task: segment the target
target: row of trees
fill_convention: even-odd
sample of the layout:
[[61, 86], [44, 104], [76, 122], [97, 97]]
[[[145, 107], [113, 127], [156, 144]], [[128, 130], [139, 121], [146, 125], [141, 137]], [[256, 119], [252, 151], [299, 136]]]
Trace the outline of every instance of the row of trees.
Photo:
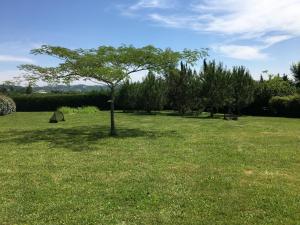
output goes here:
[[138, 109], [142, 109], [148, 112], [155, 110], [159, 110], [167, 106], [177, 111], [182, 115], [190, 111], [207, 109], [212, 117], [219, 109], [227, 108], [229, 112], [233, 111], [240, 113], [241, 108], [251, 103], [253, 99], [254, 87], [255, 83], [246, 67], [235, 67], [231, 70], [227, 70], [221, 63], [218, 64], [214, 61], [208, 62], [204, 60], [202, 71], [198, 73], [190, 68], [185, 64], [181, 63], [180, 69], [172, 68], [162, 77], [155, 77], [151, 71], [141, 83], [137, 82], [133, 83], [126, 82], [120, 89], [120, 103], [122, 108], [130, 110]]
[[[147, 46], [140, 48], [136, 48], [132, 46], [123, 46], [119, 47], [103, 46], [94, 49], [68, 49], [63, 47], [44, 45], [40, 48], [32, 50], [32, 54], [39, 55], [39, 54], [52, 56], [61, 60], [61, 63], [54, 67], [43, 67], [35, 65], [21, 65], [20, 69], [26, 72], [24, 76], [30, 83], [34, 83], [39, 80], [49, 83], [69, 83], [75, 80], [83, 79], [106, 84], [110, 91], [111, 136], [116, 134], [114, 115], [114, 111], [116, 94], [116, 89], [126, 81], [120, 91], [120, 99], [123, 99], [124, 108], [130, 107], [135, 108], [141, 107], [148, 112], [154, 109], [160, 109], [166, 105], [176, 110], [182, 114], [192, 110], [206, 109], [210, 111], [212, 117], [219, 109], [225, 108], [229, 111], [235, 110], [238, 114], [241, 109], [253, 102], [253, 95], [255, 98], [256, 88], [256, 84], [251, 77], [247, 69], [243, 67], [235, 67], [231, 70], [227, 70], [222, 64], [214, 61], [208, 62], [204, 61], [202, 70], [198, 73], [190, 68], [200, 59], [207, 56], [207, 49], [193, 50], [174, 51], [170, 49], [160, 49], [153, 46]], [[130, 74], [141, 71], [151, 71], [142, 83], [129, 83]], [[300, 63], [292, 66], [292, 70], [295, 74], [299, 74]], [[295, 76], [297, 84], [299, 85], [299, 76]], [[179, 69], [178, 68], [179, 62], [182, 62]]]
[[154, 110], [162, 110], [166, 103], [166, 93], [165, 84], [164, 80], [160, 77], [155, 76], [154, 72], [149, 72], [148, 74], [142, 82], [136, 82], [132, 83], [127, 79], [121, 86], [118, 92], [117, 103], [118, 106], [125, 111], [139, 110], [143, 110], [150, 114]]
[[[148, 112], [165, 108], [176, 110], [182, 115], [191, 111], [208, 110], [213, 118], [214, 113], [220, 111], [239, 114], [243, 111], [254, 114], [265, 114], [269, 104], [270, 99], [274, 96], [286, 96], [295, 94], [298, 83], [288, 79], [288, 77], [279, 75], [273, 76], [271, 74], [267, 80], [262, 79], [258, 81], [253, 80], [248, 70], [244, 66], [234, 67], [229, 70], [220, 63], [213, 61], [208, 62], [204, 59], [202, 70], [198, 73], [190, 68], [185, 64], [181, 63], [180, 69], [174, 68], [170, 68], [167, 73], [156, 77], [151, 71], [146, 78], [141, 82], [136, 82], [130, 83], [128, 80], [121, 86], [119, 94], [119, 104], [123, 110], [144, 110]], [[296, 64], [291, 67], [296, 68]], [[294, 74], [296, 79], [297, 73]]]

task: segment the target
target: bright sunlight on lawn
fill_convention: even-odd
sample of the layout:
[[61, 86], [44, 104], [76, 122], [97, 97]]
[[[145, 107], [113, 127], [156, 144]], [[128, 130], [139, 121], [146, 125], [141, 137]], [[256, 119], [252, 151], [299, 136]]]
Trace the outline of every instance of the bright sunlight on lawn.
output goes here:
[[250, 117], [242, 117], [237, 121], [226, 121], [218, 119], [180, 117], [163, 113], [155, 115], [145, 115], [116, 113], [118, 137], [108, 137], [109, 112], [86, 114], [66, 114], [66, 122], [55, 124], [47, 123], [52, 113], [48, 113], [18, 113], [0, 118], [0, 224], [228, 224], [233, 225], [252, 224], [297, 224], [300, 220], [300, 119]]

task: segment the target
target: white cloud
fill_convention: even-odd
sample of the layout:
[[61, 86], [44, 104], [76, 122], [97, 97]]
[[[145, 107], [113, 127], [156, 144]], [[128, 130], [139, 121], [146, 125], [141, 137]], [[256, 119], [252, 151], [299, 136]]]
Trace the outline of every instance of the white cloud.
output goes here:
[[40, 47], [43, 44], [41, 43], [25, 41], [12, 41], [10, 42], [0, 42], [0, 54], [7, 54], [5, 53], [11, 54], [9, 53], [14, 52], [14, 54], [29, 54], [29, 53], [31, 49]]
[[136, 10], [149, 8], [166, 9], [172, 7], [174, 1], [168, 0], [139, 0], [137, 3], [129, 7], [129, 10]]
[[[181, 15], [170, 14], [164, 15], [159, 15], [165, 20], [160, 20], [161, 23], [169, 22], [171, 21], [179, 26], [184, 26], [188, 28], [194, 29], [198, 27], [198, 31], [206, 31], [229, 35], [239, 35], [242, 37], [262, 37], [272, 32], [275, 32], [281, 34], [276, 36], [300, 36], [300, 0], [294, 0], [277, 1], [271, 0], [249, 0], [245, 1], [237, 0], [208, 0], [193, 4], [193, 9], [189, 14]], [[180, 21], [187, 21], [184, 25]]]
[[32, 63], [35, 61], [31, 59], [30, 58], [18, 56], [6, 55], [0, 55], [0, 62], [13, 62], [28, 63]]
[[17, 41], [15, 42], [0, 42], [0, 62], [7, 62], [26, 63], [34, 63], [34, 60], [29, 57], [30, 51], [31, 49], [36, 48], [41, 46], [41, 44], [37, 43], [22, 41]]
[[267, 55], [261, 52], [261, 48], [257, 46], [236, 45], [235, 45], [218, 45], [220, 46], [215, 46], [213, 49], [217, 52], [218, 52], [228, 57], [236, 59], [249, 60], [267, 59]]
[[19, 70], [8, 70], [4, 71], [0, 71], [0, 83], [4, 81], [11, 80], [15, 77], [17, 77], [21, 75], [23, 73]]
[[204, 0], [206, 1], [197, 3], [195, 12], [199, 14], [207, 14], [211, 15], [211, 18], [207, 20], [206, 30], [208, 31], [219, 32], [223, 34], [236, 35], [236, 34], [250, 36], [262, 36], [267, 34], [270, 32], [279, 32], [292, 35], [300, 35], [300, 16], [299, 12], [300, 8], [300, 0], [286, 0], [282, 1], [266, 0], [249, 0], [245, 1], [237, 0]]
[[159, 14], [154, 13], [149, 15], [149, 18], [154, 21], [160, 23], [165, 26], [172, 27], [181, 28], [187, 23], [188, 19], [189, 18], [180, 18], [166, 17]]
[[268, 47], [280, 42], [291, 39], [292, 38], [294, 37], [290, 35], [276, 35], [278, 36], [273, 36], [265, 37], [263, 41], [266, 45], [266, 47]]
[[[177, 28], [181, 28], [188, 29], [199, 32], [219, 34], [224, 38], [232, 42], [224, 48], [218, 49], [223, 51], [232, 50], [243, 50], [246, 55], [250, 55], [252, 59], [256, 57], [259, 59], [266, 57], [261, 51], [273, 45], [296, 37], [300, 37], [300, 0], [286, 0], [282, 1], [268, 0], [248, 0], [244, 1], [240, 0], [196, 0], [189, 4], [185, 2], [175, 9], [171, 11], [167, 0], [140, 0], [130, 8], [135, 8], [136, 16], [138, 15], [139, 10], [146, 8], [152, 8], [152, 12], [148, 12], [141, 11], [141, 16], [163, 26]], [[255, 43], [254, 46], [239, 45], [235, 42], [241, 40]], [[236, 53], [230, 55], [235, 56], [239, 56], [239, 51], [233, 51]], [[164, 11], [161, 10], [167, 8], [169, 9]], [[160, 10], [154, 11], [155, 8]], [[261, 46], [258, 49], [257, 45]], [[238, 58], [244, 58], [243, 56]]]

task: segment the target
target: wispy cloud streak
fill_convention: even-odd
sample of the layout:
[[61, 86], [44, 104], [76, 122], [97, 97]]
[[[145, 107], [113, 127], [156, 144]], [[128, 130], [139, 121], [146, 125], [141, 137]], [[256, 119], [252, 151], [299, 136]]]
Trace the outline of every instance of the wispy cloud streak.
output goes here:
[[0, 55], [0, 62], [12, 62], [27, 63], [32, 63], [35, 61], [31, 59], [30, 58], [17, 56], [7, 55]]
[[[192, 1], [192, 3], [183, 2], [175, 8], [173, 4], [166, 0], [141, 0], [126, 9], [133, 11], [135, 16], [145, 18], [157, 24], [167, 27], [189, 29], [198, 32], [218, 34], [228, 39], [235, 39], [232, 43], [220, 45], [215, 50], [227, 55], [226, 52], [232, 51], [231, 56], [242, 59], [259, 59], [267, 57], [262, 51], [267, 48], [273, 45], [296, 37], [300, 37], [300, 0], [286, 0], [282, 1], [266, 0], [249, 0], [245, 1], [237, 0], [204, 0]], [[241, 45], [236, 42], [245, 41], [253, 42], [253, 45]], [[144, 10], [151, 9], [150, 11]]]

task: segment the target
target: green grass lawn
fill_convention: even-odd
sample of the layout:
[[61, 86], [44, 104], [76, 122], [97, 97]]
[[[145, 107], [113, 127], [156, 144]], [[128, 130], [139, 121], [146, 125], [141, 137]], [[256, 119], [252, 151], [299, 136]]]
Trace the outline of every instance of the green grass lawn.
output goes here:
[[225, 121], [221, 119], [193, 118], [184, 118], [165, 114], [151, 115], [141, 115], [117, 113], [116, 119], [119, 137], [108, 137], [109, 112], [89, 114], [76, 114], [66, 115], [66, 122], [55, 124], [47, 123], [52, 113], [48, 113], [18, 113], [0, 118], [0, 224], [154, 224], [224, 224], [228, 225], [281, 224], [300, 224], [300, 120], [283, 118], [243, 117], [238, 121]]

